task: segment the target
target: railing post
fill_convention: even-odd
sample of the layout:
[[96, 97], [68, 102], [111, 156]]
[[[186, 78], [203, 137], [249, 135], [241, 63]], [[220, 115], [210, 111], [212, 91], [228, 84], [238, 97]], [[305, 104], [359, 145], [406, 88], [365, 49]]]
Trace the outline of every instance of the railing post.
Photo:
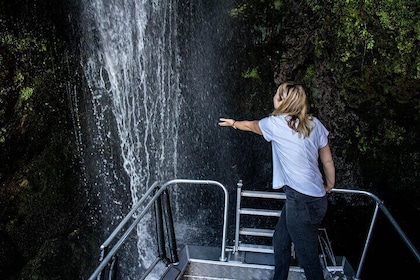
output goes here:
[[177, 246], [176, 242], [174, 226], [173, 219], [170, 202], [169, 194], [167, 189], [166, 188], [162, 194], [163, 206], [163, 210], [165, 214], [166, 228], [167, 226], [168, 236], [169, 246], [171, 253], [171, 262], [174, 263], [178, 263], [179, 261], [177, 250]]
[[369, 246], [373, 231], [376, 220], [377, 215], [379, 207], [377, 202], [376, 204], [373, 216], [371, 220], [371, 222], [365, 244], [362, 254], [361, 259], [359, 263], [358, 269], [356, 273], [356, 279], [359, 279], [361, 272], [365, 260], [368, 247]]
[[[104, 260], [106, 253], [107, 255], [108, 249], [109, 248], [102, 246], [101, 246], [100, 250], [99, 263], [100, 263]], [[97, 275], [97, 280], [102, 280], [104, 279], [102, 271]]]
[[236, 211], [236, 217], [235, 222], [236, 220], [235, 231], [235, 243], [234, 247], [233, 252], [235, 255], [238, 251], [239, 245], [239, 231], [240, 219], [241, 195], [242, 187], [243, 185], [242, 180], [239, 180], [237, 184], [237, 192]]
[[157, 244], [158, 246], [158, 257], [162, 260], [166, 258], [165, 240], [164, 235], [163, 215], [162, 210], [162, 204], [161, 197], [158, 197], [154, 203], [156, 223]]

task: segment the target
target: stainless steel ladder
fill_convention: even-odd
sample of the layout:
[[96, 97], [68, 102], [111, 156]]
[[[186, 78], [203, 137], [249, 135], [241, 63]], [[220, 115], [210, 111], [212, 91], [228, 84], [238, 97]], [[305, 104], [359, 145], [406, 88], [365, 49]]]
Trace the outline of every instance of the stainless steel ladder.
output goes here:
[[254, 244], [250, 244], [242, 243], [240, 239], [244, 236], [263, 237], [273, 237], [274, 230], [265, 228], [255, 228], [243, 227], [241, 224], [243, 215], [249, 215], [271, 217], [280, 217], [281, 211], [280, 209], [276, 210], [257, 208], [242, 208], [241, 201], [244, 198], [275, 199], [280, 200], [285, 200], [286, 196], [284, 193], [264, 191], [252, 191], [242, 190], [243, 183], [241, 179], [237, 184], [237, 192], [236, 215], [235, 240], [234, 248], [233, 249], [234, 253], [239, 252], [273, 253], [273, 246]]

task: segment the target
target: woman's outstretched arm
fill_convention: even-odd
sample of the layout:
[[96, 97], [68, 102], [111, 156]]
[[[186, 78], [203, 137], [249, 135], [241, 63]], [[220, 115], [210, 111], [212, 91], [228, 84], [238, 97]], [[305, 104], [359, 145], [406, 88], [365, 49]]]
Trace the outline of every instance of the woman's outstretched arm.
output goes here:
[[238, 129], [244, 131], [249, 131], [255, 133], [262, 136], [262, 132], [260, 128], [258, 123], [259, 121], [258, 120], [250, 121], [246, 120], [240, 121], [233, 120], [235, 119], [220, 118], [219, 126], [232, 127], [235, 129]]

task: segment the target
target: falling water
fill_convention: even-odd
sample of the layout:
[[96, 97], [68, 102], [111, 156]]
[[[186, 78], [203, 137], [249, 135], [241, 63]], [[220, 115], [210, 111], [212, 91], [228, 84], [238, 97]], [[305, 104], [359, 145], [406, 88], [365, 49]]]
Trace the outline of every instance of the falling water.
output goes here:
[[[137, 202], [147, 186], [151, 185], [153, 181], [176, 177], [177, 162], [176, 161], [178, 133], [177, 129], [180, 107], [179, 65], [180, 61], [179, 49], [176, 39], [176, 5], [171, 1], [108, 1], [86, 1], [85, 6], [94, 24], [90, 35], [96, 44], [91, 52], [87, 54], [83, 66], [89, 88], [91, 92], [95, 120], [98, 131], [97, 140], [100, 144], [105, 142], [103, 138], [112, 137], [105, 124], [108, 110], [112, 112], [116, 127], [118, 139], [119, 147], [124, 169], [128, 178], [132, 204]], [[147, 226], [138, 226], [138, 235], [142, 237], [138, 242], [139, 254], [143, 256], [142, 260], [152, 260], [151, 252], [143, 249], [150, 247], [149, 240], [154, 240], [148, 236]], [[102, 158], [105, 166], [108, 159]], [[115, 205], [122, 201], [114, 200]], [[106, 174], [110, 170], [104, 170]]]
[[[88, 173], [88, 184], [93, 185], [99, 204], [99, 218], [104, 226], [104, 235], [109, 234], [131, 206], [139, 200], [144, 192], [153, 182], [182, 177], [208, 179], [225, 178], [229, 169], [222, 157], [228, 155], [229, 143], [220, 148], [220, 130], [217, 126], [217, 120], [226, 110], [224, 105], [229, 93], [230, 78], [225, 73], [232, 68], [225, 56], [230, 52], [225, 48], [228, 37], [223, 24], [228, 18], [228, 1], [217, 1], [213, 3], [190, 3], [186, 1], [165, 1], [85, 0], [81, 5], [80, 30], [81, 34], [81, 61], [87, 89], [82, 95], [85, 103], [77, 108], [78, 114], [83, 116], [81, 132]], [[127, 277], [135, 274], [137, 270], [147, 268], [155, 257], [155, 251], [148, 249], [154, 246], [154, 238], [151, 233], [151, 226], [146, 222], [137, 227], [137, 244], [127, 248], [121, 262]], [[198, 236], [203, 236], [203, 231], [213, 235], [205, 226], [194, 226], [194, 220], [207, 221], [214, 211], [201, 202], [204, 207], [177, 221], [177, 228], [181, 230], [181, 235], [193, 232]], [[205, 192], [199, 191], [189, 195], [207, 197]], [[220, 6], [221, 12], [214, 6]]]
[[[148, 1], [112, 1], [107, 4], [100, 1], [93, 1], [90, 10], [95, 20], [97, 37], [97, 48], [84, 63], [85, 72], [93, 98], [92, 102], [98, 107], [103, 107], [102, 99], [109, 98], [113, 102], [104, 106], [110, 106], [116, 122], [120, 143], [121, 155], [124, 161], [124, 168], [130, 179], [130, 186], [133, 202], [137, 200], [142, 186], [147, 186], [151, 184], [151, 180], [176, 176], [176, 161], [177, 121], [179, 117], [180, 105], [179, 71], [180, 57], [175, 35], [170, 32], [176, 29], [176, 8], [171, 0], [149, 5]], [[102, 115], [99, 108], [95, 114], [98, 122], [102, 122]], [[160, 29], [155, 28], [161, 23]], [[152, 20], [159, 19], [159, 23]], [[109, 108], [100, 108], [105, 111]]]

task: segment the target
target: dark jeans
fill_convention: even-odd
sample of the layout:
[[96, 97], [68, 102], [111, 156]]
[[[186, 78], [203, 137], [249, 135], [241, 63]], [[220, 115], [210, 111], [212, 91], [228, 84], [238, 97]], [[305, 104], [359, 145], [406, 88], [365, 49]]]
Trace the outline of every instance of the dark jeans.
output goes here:
[[293, 241], [299, 265], [304, 269], [305, 275], [307, 280], [319, 280], [324, 279], [322, 268], [319, 257], [318, 228], [327, 211], [327, 197], [312, 197], [298, 192], [287, 186], [283, 186], [286, 197], [286, 201], [275, 229], [273, 240], [275, 263], [275, 267], [274, 280], [287, 280], [291, 258], [291, 244]]

